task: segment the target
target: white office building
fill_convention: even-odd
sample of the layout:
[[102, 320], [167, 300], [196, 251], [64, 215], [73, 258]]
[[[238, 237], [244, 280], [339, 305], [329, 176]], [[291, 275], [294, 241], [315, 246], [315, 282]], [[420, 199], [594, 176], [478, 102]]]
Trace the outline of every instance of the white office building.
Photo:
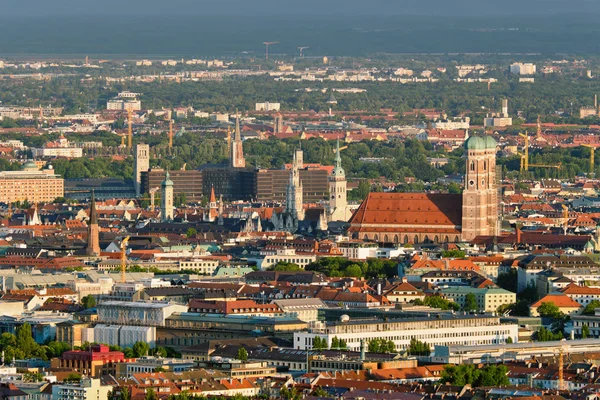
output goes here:
[[407, 349], [413, 337], [432, 346], [505, 344], [509, 337], [513, 342], [518, 342], [518, 324], [501, 324], [499, 317], [488, 315], [440, 315], [436, 318], [432, 317], [411, 318], [389, 321], [384, 321], [379, 319], [351, 321], [347, 316], [343, 316], [341, 321], [337, 322], [317, 323], [309, 332], [294, 332], [294, 348], [303, 350], [312, 349], [314, 338], [319, 337], [326, 340], [329, 348], [334, 337], [345, 340], [349, 349], [353, 351], [360, 351], [361, 341], [367, 343], [374, 339], [393, 340], [397, 350]]

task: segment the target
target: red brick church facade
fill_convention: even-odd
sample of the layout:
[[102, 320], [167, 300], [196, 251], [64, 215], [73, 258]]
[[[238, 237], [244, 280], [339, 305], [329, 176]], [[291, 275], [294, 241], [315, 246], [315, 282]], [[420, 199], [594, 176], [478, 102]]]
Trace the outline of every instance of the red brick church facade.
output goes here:
[[491, 136], [481, 137], [474, 136], [465, 141], [466, 159], [465, 187], [462, 195], [448, 194], [404, 193], [370, 193], [351, 218], [348, 233], [352, 238], [385, 243], [407, 244], [470, 241], [479, 236], [490, 236], [498, 234], [498, 196], [496, 180], [496, 142]]

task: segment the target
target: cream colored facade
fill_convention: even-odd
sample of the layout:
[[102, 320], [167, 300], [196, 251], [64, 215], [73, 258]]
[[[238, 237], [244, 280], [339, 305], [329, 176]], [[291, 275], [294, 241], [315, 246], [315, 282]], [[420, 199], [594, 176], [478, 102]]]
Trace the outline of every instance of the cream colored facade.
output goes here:
[[0, 174], [0, 199], [5, 202], [27, 201], [35, 203], [50, 202], [54, 200], [58, 197], [64, 197], [64, 179], [54, 174], [41, 171], [2, 171]]
[[215, 271], [219, 264], [219, 260], [214, 259], [196, 258], [191, 259], [183, 260], [179, 260], [179, 265], [180, 269], [193, 270], [197, 271], [199, 273], [207, 275], [212, 275]]
[[294, 249], [280, 249], [274, 254], [265, 256], [261, 264], [261, 269], [265, 269], [269, 268], [273, 266], [279, 262], [285, 262], [292, 263], [304, 268], [309, 264], [316, 261], [316, 256], [312, 254], [297, 254]]

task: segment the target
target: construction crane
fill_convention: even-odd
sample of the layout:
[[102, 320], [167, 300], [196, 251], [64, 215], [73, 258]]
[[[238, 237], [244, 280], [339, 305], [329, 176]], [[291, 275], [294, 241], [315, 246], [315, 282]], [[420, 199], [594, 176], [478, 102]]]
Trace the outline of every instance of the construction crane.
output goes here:
[[172, 149], [173, 145], [173, 119], [169, 120], [169, 149]]
[[592, 174], [595, 172], [595, 151], [596, 147], [591, 145], [582, 145], [582, 147], [586, 147], [590, 149], [589, 169], [589, 173]]
[[[348, 146], [346, 145], [339, 148], [339, 150], [340, 152], [348, 148]], [[332, 153], [336, 153], [336, 149], [331, 150], [334, 152]]]
[[269, 58], [269, 46], [272, 45], [280, 43], [278, 42], [263, 42], [263, 43], [266, 47], [266, 53], [265, 51], [266, 60], [270, 59]]
[[127, 110], [128, 114], [128, 149], [131, 149], [132, 147], [132, 110], [130, 109]]
[[121, 250], [121, 283], [126, 283], [126, 275], [125, 277], [126, 271], [127, 257], [126, 250], [128, 242], [129, 242], [130, 236], [126, 236], [121, 242], [120, 248]]
[[520, 170], [521, 172], [529, 170], [529, 167], [546, 168], [551, 168], [560, 169], [562, 164], [563, 163], [559, 163], [555, 165], [541, 164], [533, 164], [529, 163], [529, 150], [528, 152], [529, 144], [529, 138], [526, 131], [526, 134], [519, 133], [519, 137], [520, 136], [525, 138], [524, 154], [516, 153], [521, 157], [520, 162]]
[[299, 57], [302, 58], [304, 57], [303, 50], [311, 48], [308, 46], [300, 46], [298, 47], [299, 51]]
[[529, 162], [528, 164], [529, 158], [529, 154], [528, 150], [529, 144], [529, 138], [526, 131], [526, 133], [525, 134], [519, 133], [519, 136], [524, 137], [525, 139], [524, 154], [521, 159], [521, 171], [528, 171], [529, 167]]

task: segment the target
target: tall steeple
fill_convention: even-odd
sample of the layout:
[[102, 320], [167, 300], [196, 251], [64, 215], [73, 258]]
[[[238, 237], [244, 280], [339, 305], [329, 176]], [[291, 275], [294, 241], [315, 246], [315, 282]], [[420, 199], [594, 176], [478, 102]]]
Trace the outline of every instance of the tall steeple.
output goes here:
[[239, 118], [239, 114], [236, 109], [236, 117], [235, 128], [234, 139], [231, 144], [230, 155], [230, 161], [231, 167], [236, 168], [245, 168], [246, 165], [243, 150], [243, 145], [241, 135]]
[[88, 228], [88, 239], [87, 248], [86, 252], [88, 256], [100, 256], [99, 233], [99, 228], [98, 224], [96, 206], [95, 199], [95, 195], [94, 191], [92, 191], [90, 207], [90, 216]]
[[209, 211], [206, 220], [210, 222], [212, 222], [216, 220], [218, 216], [218, 208], [214, 189], [214, 185], [211, 189], [211, 193], [209, 201]]
[[332, 221], [347, 221], [350, 217], [350, 215], [347, 204], [347, 183], [344, 170], [341, 163], [341, 159], [339, 142], [339, 138], [336, 143], [336, 150], [335, 165], [331, 175], [328, 179], [329, 183], [330, 200], [329, 201], [329, 219]]

